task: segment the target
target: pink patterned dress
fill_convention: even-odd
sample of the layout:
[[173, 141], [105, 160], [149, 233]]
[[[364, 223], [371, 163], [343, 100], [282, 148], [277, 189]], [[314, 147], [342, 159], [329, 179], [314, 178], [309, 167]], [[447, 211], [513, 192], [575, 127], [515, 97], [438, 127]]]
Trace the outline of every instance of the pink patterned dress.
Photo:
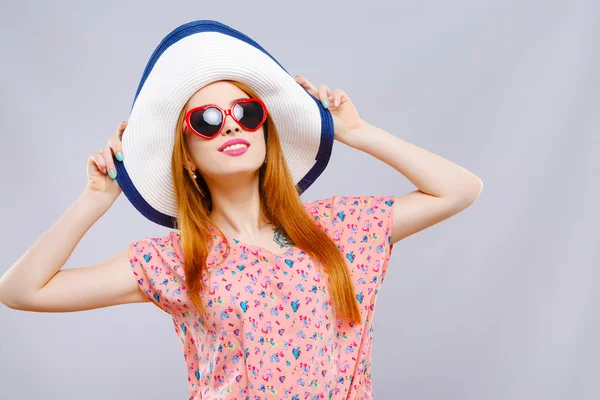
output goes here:
[[[187, 293], [179, 233], [171, 232], [165, 237], [147, 238], [132, 242], [129, 247], [131, 267], [140, 288], [155, 305], [170, 314], [183, 351], [188, 375], [189, 400], [216, 399], [262, 400], [269, 399], [310, 400], [372, 399], [371, 362], [374, 311], [377, 297], [392, 252], [391, 237], [394, 196], [335, 196], [327, 199], [304, 203], [305, 209], [319, 226], [335, 241], [347, 264], [361, 312], [363, 324], [352, 324], [335, 319], [326, 276], [322, 275], [307, 254], [297, 247], [289, 247], [286, 253], [274, 254], [263, 248], [246, 244], [228, 237], [232, 246], [229, 250], [213, 227], [215, 245], [207, 260], [208, 271], [202, 275], [207, 287], [201, 294], [211, 318], [203, 326]], [[230, 249], [225, 264], [218, 265]]]

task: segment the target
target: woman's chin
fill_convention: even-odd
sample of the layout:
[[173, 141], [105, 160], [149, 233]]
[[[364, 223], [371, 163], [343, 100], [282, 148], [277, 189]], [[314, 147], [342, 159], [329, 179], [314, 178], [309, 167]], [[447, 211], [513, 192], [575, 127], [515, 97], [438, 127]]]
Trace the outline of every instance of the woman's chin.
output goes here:
[[233, 178], [237, 176], [246, 176], [250, 177], [258, 172], [258, 171], [262, 165], [262, 162], [255, 162], [251, 163], [247, 161], [243, 162], [241, 160], [238, 162], [234, 162], [227, 165], [223, 165], [221, 169], [217, 171], [214, 171], [211, 175], [216, 179], [229, 179]]

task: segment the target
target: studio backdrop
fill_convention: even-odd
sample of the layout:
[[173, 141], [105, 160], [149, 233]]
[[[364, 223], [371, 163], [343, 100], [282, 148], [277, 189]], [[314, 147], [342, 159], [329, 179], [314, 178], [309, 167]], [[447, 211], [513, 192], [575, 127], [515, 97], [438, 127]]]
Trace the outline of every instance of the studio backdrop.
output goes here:
[[[292, 73], [347, 91], [364, 120], [471, 170], [485, 183], [481, 196], [465, 212], [396, 243], [376, 305], [372, 365], [373, 396], [380, 400], [583, 400], [600, 399], [600, 274], [598, 188], [600, 133], [600, 3], [592, 1], [493, 0], [483, 2], [460, 0], [413, 2], [201, 2], [195, 1], [3, 2], [0, 7], [2, 45], [0, 71], [1, 192], [0, 201], [0, 273], [4, 273], [64, 213], [86, 186], [85, 165], [89, 155], [103, 147], [119, 122], [127, 119], [141, 73], [158, 41], [179, 24], [198, 19], [217, 19], [254, 37]], [[185, 364], [171, 318], [149, 302], [70, 313], [23, 312], [0, 306], [0, 397], [4, 399], [86, 400], [186, 399], [188, 391]], [[402, 195], [416, 188], [397, 171], [369, 155], [335, 142], [329, 164], [318, 180], [302, 196], [304, 202], [339, 195]], [[82, 238], [64, 268], [85, 268], [124, 250], [133, 239], [164, 236], [170, 230], [145, 219], [123, 194]]]

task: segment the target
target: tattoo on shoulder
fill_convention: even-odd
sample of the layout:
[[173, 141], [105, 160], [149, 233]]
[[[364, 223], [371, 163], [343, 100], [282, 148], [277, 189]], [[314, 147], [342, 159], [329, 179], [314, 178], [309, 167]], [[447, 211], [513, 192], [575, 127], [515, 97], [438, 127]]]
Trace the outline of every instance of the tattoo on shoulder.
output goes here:
[[279, 244], [281, 248], [294, 246], [294, 243], [289, 238], [283, 229], [279, 227], [273, 229], [274, 231], [274, 241], [278, 244]]

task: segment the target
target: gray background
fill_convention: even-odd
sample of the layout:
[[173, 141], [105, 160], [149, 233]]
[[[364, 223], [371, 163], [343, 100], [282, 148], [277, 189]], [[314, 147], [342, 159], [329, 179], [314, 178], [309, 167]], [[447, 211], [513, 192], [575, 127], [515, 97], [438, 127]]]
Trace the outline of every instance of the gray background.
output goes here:
[[[598, 139], [600, 99], [600, 5], [592, 1], [438, 1], [338, 3], [327, 2], [191, 1], [165, 2], [2, 2], [0, 13], [2, 45], [0, 71], [2, 170], [0, 274], [7, 270], [66, 210], [86, 187], [85, 166], [89, 154], [102, 148], [120, 120], [126, 119], [147, 58], [162, 38], [176, 26], [197, 19], [217, 19], [253, 37], [291, 72], [347, 91], [364, 120], [470, 169], [484, 181], [484, 190], [476, 203], [459, 215], [396, 244], [377, 305], [372, 369], [375, 399], [596, 399], [600, 397], [600, 311], [598, 232]], [[188, 399], [184, 358], [169, 316], [147, 302], [74, 313], [28, 313], [0, 307], [0, 397], [7, 399]], [[306, 201], [337, 195], [401, 195], [416, 189], [403, 175], [369, 155], [336, 142], [329, 167], [302, 197]], [[64, 268], [92, 265], [124, 249], [133, 239], [166, 234], [169, 230], [147, 220], [122, 196], [82, 239]]]

